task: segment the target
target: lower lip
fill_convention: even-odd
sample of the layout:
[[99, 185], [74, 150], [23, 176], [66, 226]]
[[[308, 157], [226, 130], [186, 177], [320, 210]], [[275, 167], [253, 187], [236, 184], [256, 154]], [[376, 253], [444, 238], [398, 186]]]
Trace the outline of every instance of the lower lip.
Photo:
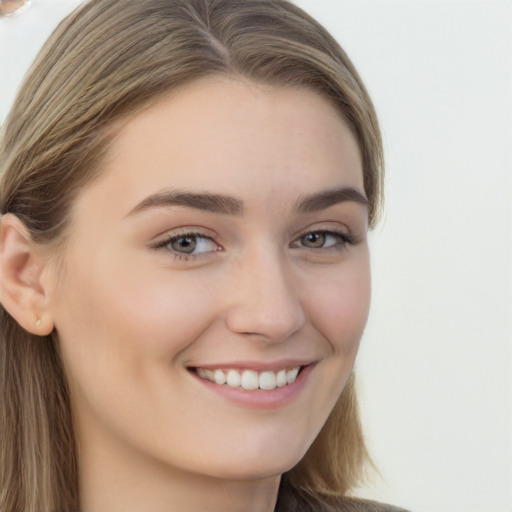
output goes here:
[[272, 390], [245, 390], [241, 388], [233, 388], [227, 385], [219, 385], [200, 377], [194, 372], [190, 372], [200, 383], [210, 390], [230, 401], [243, 406], [256, 409], [274, 409], [282, 407], [294, 400], [305, 386], [314, 364], [303, 367], [294, 383]]

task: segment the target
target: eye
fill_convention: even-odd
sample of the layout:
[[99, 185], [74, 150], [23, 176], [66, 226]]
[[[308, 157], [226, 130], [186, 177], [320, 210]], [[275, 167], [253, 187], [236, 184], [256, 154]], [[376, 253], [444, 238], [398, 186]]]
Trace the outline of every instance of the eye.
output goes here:
[[210, 237], [196, 233], [183, 233], [185, 234], [172, 235], [162, 241], [156, 243], [153, 247], [157, 249], [166, 249], [176, 256], [192, 256], [199, 255], [220, 250], [220, 247]]
[[313, 249], [325, 249], [342, 247], [351, 242], [351, 240], [347, 234], [330, 231], [314, 231], [306, 234], [300, 238], [297, 242], [302, 247]]

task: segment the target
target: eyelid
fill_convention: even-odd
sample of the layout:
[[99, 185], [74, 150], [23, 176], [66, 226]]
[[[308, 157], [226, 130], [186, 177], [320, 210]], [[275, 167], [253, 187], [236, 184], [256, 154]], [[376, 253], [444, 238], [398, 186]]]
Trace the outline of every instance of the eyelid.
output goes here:
[[345, 235], [349, 235], [351, 231], [350, 227], [345, 223], [335, 219], [327, 219], [323, 220], [310, 222], [295, 230], [291, 234], [292, 238], [298, 238], [312, 232], [326, 232], [337, 233]]
[[[352, 234], [340, 228], [324, 227], [311, 227], [301, 232], [300, 234], [296, 235], [290, 245], [293, 247], [314, 251], [325, 251], [342, 249], [348, 245], [355, 245], [359, 239]], [[325, 247], [319, 247], [317, 248], [300, 245], [302, 239], [310, 234], [321, 234], [323, 235], [337, 237], [341, 239], [339, 243]]]
[[[149, 247], [154, 250], [166, 251], [170, 256], [176, 259], [185, 260], [203, 258], [216, 252], [222, 250], [222, 246], [216, 241], [213, 234], [208, 230], [191, 226], [184, 226], [184, 227], [166, 232], [164, 236], [159, 237], [154, 241], [149, 244]], [[213, 242], [216, 246], [215, 250], [202, 252], [195, 254], [175, 251], [168, 247], [175, 240], [186, 237], [207, 239]]]

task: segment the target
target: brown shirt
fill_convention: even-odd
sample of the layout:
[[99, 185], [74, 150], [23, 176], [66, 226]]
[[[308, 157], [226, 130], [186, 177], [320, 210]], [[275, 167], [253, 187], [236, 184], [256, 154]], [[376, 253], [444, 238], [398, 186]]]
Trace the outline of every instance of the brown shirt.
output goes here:
[[276, 506], [275, 512], [408, 512], [404, 509], [386, 504], [373, 501], [356, 498], [343, 497], [343, 498], [325, 500], [310, 496], [300, 495], [292, 489], [286, 486], [282, 485], [280, 489]]

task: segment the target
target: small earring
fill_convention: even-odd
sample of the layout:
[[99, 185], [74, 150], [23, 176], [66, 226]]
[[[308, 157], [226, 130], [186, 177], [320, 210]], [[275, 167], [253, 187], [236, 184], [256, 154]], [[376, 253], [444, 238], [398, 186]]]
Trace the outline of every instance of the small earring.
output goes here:
[[37, 318], [35, 323], [36, 327], [40, 327], [42, 324], [42, 320], [39, 318]]

